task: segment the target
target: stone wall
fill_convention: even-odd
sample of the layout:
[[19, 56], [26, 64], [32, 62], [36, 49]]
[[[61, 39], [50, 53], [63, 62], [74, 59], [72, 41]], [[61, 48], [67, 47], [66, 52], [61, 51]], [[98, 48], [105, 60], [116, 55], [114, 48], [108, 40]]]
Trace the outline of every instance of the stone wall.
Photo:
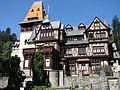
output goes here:
[[7, 87], [8, 83], [8, 77], [0, 77], [0, 89], [5, 88]]
[[51, 70], [53, 71], [49, 71], [49, 78], [51, 85], [51, 87], [54, 87], [58, 89], [56, 90], [70, 90], [70, 88], [73, 88], [78, 87], [80, 89], [91, 89], [100, 90], [102, 89], [105, 90], [103, 89], [107, 90], [105, 89], [110, 90], [120, 90], [120, 79], [113, 77], [106, 77], [102, 72], [102, 75], [100, 76], [93, 76], [95, 77], [91, 76], [86, 77], [88, 76], [80, 76], [82, 75], [76, 76], [64, 76], [64, 72], [61, 70]]
[[51, 87], [58, 87], [59, 85], [59, 71], [55, 70], [51, 70], [50, 72], [49, 70], [49, 80], [51, 84]]
[[103, 77], [84, 77], [80, 78], [77, 76], [73, 76], [75, 77], [65, 77], [64, 80], [64, 86], [69, 87], [73, 87], [78, 86], [78, 88], [83, 89], [107, 89], [108, 87], [108, 85], [107, 78]]
[[119, 87], [120, 83], [118, 78], [109, 78], [108, 80], [109, 86], [109, 90], [120, 90], [119, 88], [120, 88], [120, 87]]

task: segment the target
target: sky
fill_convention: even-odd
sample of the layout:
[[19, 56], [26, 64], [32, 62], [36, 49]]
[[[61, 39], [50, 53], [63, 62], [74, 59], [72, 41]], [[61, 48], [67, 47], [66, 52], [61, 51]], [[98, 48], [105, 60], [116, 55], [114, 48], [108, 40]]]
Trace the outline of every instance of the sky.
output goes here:
[[[54, 20], [59, 20], [66, 25], [68, 24], [75, 25], [79, 25], [80, 23], [87, 24], [91, 24], [92, 20], [97, 16], [99, 18], [103, 21], [105, 17], [105, 20], [106, 18], [108, 24], [110, 24], [112, 23], [112, 19], [116, 14], [120, 19], [120, 0], [42, 0], [44, 5], [44, 7], [46, 11], [47, 14], [48, 12], [48, 5], [49, 7], [49, 16], [51, 21]], [[16, 33], [19, 40], [20, 34], [20, 27], [18, 24], [18, 23], [23, 21], [33, 2], [37, 1], [41, 1], [39, 0], [0, 0], [0, 30], [6, 30], [7, 27], [11, 28], [11, 31], [12, 33]]]

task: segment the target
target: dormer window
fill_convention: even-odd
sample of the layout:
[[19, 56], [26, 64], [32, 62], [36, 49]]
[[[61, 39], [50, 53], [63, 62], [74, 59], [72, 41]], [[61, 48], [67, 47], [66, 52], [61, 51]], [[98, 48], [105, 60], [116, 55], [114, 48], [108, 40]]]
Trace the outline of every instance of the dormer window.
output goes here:
[[31, 11], [32, 12], [34, 12], [33, 8]]
[[81, 24], [78, 25], [78, 29], [81, 30], [86, 29], [86, 26], [85, 25], [81, 23]]
[[37, 10], [38, 11], [40, 11], [39, 7]]
[[52, 28], [50, 24], [43, 24], [41, 27], [41, 29], [51, 29]]
[[72, 31], [73, 29], [73, 27], [72, 26], [68, 24], [66, 27], [66, 31]]

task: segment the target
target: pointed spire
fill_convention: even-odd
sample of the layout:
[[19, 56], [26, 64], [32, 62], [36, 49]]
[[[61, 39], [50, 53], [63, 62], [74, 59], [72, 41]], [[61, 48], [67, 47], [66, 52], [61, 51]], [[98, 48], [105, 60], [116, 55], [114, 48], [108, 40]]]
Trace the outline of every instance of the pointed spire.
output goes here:
[[107, 27], [108, 25], [106, 19], [104, 17], [104, 23]]
[[25, 18], [24, 21], [26, 22], [32, 20], [36, 20], [36, 19], [40, 20], [44, 20], [45, 8], [44, 10], [43, 2], [41, 1], [37, 1], [33, 3]]
[[41, 23], [46, 23], [50, 22], [48, 14], [46, 14], [44, 21]]

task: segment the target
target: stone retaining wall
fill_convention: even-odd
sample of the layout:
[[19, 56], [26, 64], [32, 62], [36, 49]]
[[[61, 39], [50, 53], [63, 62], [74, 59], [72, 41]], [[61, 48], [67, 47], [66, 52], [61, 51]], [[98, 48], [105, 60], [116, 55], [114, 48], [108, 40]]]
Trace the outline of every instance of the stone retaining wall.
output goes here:
[[108, 87], [108, 85], [107, 78], [103, 77], [84, 77], [80, 78], [76, 76], [72, 77], [65, 77], [64, 80], [64, 86], [69, 87], [75, 87], [76, 86], [81, 89], [107, 89]]
[[8, 83], [8, 77], [0, 77], [0, 89], [5, 88], [7, 87]]
[[105, 89], [110, 90], [120, 90], [119, 87], [120, 89], [120, 79], [113, 77], [109, 77], [109, 78], [103, 75], [104, 76], [89, 77], [91, 76], [85, 77], [87, 76], [64, 76], [64, 74], [62, 70], [58, 71], [60, 70], [51, 70], [53, 71], [49, 71], [49, 78], [51, 85], [51, 87], [54, 87], [58, 89], [56, 90], [70, 90], [70, 88], [74, 88], [76, 87], [80, 89], [89, 89], [102, 90], [100, 89], [107, 90]]

